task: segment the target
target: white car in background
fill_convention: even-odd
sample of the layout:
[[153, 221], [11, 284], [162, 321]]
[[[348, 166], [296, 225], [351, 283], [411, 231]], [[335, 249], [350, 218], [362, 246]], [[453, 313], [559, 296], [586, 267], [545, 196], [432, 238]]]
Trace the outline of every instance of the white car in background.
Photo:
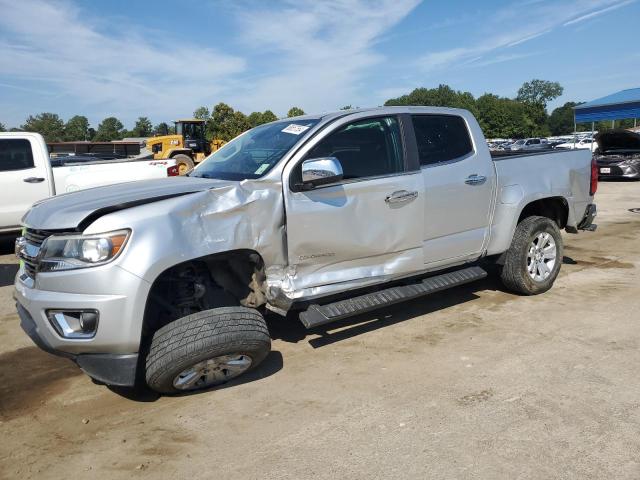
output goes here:
[[560, 144], [554, 148], [561, 149], [592, 149], [594, 152], [598, 147], [598, 142], [591, 138], [585, 138], [575, 141], [572, 141]]

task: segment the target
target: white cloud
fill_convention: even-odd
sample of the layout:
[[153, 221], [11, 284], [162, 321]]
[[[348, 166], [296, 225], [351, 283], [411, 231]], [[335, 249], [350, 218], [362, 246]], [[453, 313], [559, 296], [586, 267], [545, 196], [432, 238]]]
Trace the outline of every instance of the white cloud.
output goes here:
[[364, 72], [374, 66], [383, 66], [384, 57], [374, 50], [375, 41], [406, 16], [422, 0], [284, 0], [280, 3], [241, 1], [225, 5], [236, 24], [228, 45], [241, 44], [241, 54], [225, 54], [225, 45], [209, 48], [201, 43], [167, 41], [166, 36], [145, 27], [126, 25], [96, 16], [95, 9], [84, 10], [71, 0], [0, 0], [0, 87], [5, 88], [3, 111], [17, 111], [16, 102], [7, 99], [9, 90], [29, 96], [33, 111], [22, 111], [21, 117], [47, 109], [59, 111], [61, 104], [76, 113], [86, 113], [94, 124], [108, 115], [116, 115], [129, 124], [139, 115], [147, 115], [156, 121], [189, 114], [198, 106], [224, 101], [244, 111], [271, 109], [283, 115], [291, 105], [298, 105], [308, 111], [334, 109], [343, 104], [357, 104], [361, 98], [358, 93], [370, 94], [360, 82]]
[[6, 39], [0, 43], [0, 75], [7, 88], [53, 91], [96, 115], [119, 114], [125, 118], [143, 114], [168, 118], [174, 115], [189, 113], [214, 93], [223, 89], [228, 85], [231, 76], [244, 70], [245, 64], [243, 59], [195, 45], [183, 45], [178, 42], [164, 42], [156, 44], [144, 37], [128, 31], [120, 32], [112, 24], [109, 34], [101, 32], [97, 23], [69, 2], [47, 2], [40, 0], [0, 0], [0, 31]]
[[334, 109], [345, 104], [362, 105], [363, 94], [370, 98], [367, 86], [358, 84], [364, 73], [373, 66], [384, 68], [384, 57], [374, 51], [373, 45], [377, 39], [401, 20], [418, 4], [420, 0], [347, 0], [301, 1], [286, 1], [283, 9], [275, 9], [271, 6], [246, 9], [240, 13], [240, 22], [246, 45], [258, 45], [262, 53], [273, 61], [265, 75], [237, 99], [238, 104], [244, 108], [272, 108], [278, 113], [285, 113], [290, 106], [297, 105], [308, 111], [314, 112]]
[[527, 58], [538, 55], [540, 55], [540, 52], [531, 52], [527, 53], [523, 53], [503, 54], [496, 55], [489, 58], [485, 60], [480, 60], [484, 57], [478, 57], [468, 63], [478, 67], [483, 67], [497, 64]]
[[563, 26], [567, 26], [571, 25], [599, 16], [608, 12], [628, 5], [635, 2], [637, 0], [627, 0], [611, 6], [580, 16], [564, 23]]
[[[456, 46], [447, 50], [425, 53], [415, 64], [425, 72], [439, 71], [458, 65], [478, 64], [477, 61], [490, 55], [498, 55], [498, 52], [521, 45], [548, 34], [561, 27], [573, 24], [630, 4], [637, 0], [575, 0], [568, 2], [546, 2], [542, 0], [526, 0], [522, 2], [516, 2], [499, 11], [495, 12], [487, 23], [483, 34], [484, 40], [473, 43], [473, 39], [469, 38], [470, 46]], [[503, 55], [501, 62], [522, 57], [518, 56], [507, 57]], [[576, 18], [576, 12], [589, 12]], [[485, 64], [498, 63], [490, 60]]]

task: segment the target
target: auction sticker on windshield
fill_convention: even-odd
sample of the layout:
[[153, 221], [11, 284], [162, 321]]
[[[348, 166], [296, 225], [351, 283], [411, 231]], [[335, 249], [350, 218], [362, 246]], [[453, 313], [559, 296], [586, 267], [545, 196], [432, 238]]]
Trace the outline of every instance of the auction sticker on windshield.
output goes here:
[[282, 132], [291, 134], [298, 135], [309, 129], [311, 127], [294, 124], [290, 124], [282, 130]]

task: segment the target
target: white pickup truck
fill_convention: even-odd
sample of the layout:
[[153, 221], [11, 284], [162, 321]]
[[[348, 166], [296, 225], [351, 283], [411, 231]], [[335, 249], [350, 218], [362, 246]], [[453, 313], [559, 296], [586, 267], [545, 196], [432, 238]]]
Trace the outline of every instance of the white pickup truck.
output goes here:
[[20, 219], [35, 202], [52, 196], [93, 187], [144, 179], [150, 179], [178, 175], [176, 161], [171, 159], [163, 160], [146, 160], [130, 159], [103, 160], [85, 156], [69, 156], [50, 159], [47, 146], [42, 136], [38, 133], [16, 132], [0, 133], [0, 233], [20, 231]]

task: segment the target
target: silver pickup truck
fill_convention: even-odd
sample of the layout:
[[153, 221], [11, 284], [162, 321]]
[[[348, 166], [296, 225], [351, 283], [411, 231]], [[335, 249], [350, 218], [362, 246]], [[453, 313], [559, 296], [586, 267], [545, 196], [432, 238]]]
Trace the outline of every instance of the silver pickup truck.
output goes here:
[[73, 359], [87, 374], [102, 383], [125, 386], [143, 382], [158, 392], [171, 393], [221, 384], [257, 366], [270, 351], [270, 336], [263, 316], [265, 308], [282, 315], [294, 310], [308, 329], [359, 313], [436, 292], [485, 277], [484, 262], [496, 262], [505, 288], [528, 296], [550, 289], [562, 265], [563, 247], [561, 231], [593, 230], [594, 202], [598, 173], [588, 151], [573, 151], [491, 157], [478, 123], [467, 110], [424, 107], [389, 107], [291, 118], [253, 128], [211, 155], [188, 176], [96, 188], [49, 199], [35, 205], [23, 218], [23, 235], [15, 245], [21, 264], [15, 283], [15, 296], [23, 330], [44, 350]]

